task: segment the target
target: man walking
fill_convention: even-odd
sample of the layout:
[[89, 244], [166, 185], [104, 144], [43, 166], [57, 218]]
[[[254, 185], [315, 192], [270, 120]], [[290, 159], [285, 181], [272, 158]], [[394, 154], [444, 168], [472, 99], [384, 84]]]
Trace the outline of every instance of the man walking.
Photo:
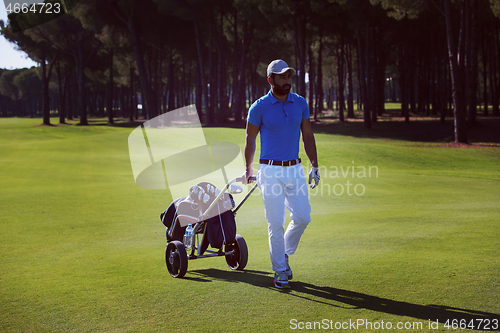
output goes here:
[[[268, 225], [270, 255], [274, 277], [274, 285], [278, 288], [290, 288], [289, 281], [293, 276], [287, 257], [296, 251], [300, 238], [311, 219], [307, 185], [299, 156], [299, 147], [301, 132], [305, 151], [311, 165], [311, 171], [309, 175], [309, 185], [314, 178], [311, 188], [317, 186], [320, 179], [318, 168], [317, 154], [314, 136], [311, 127], [309, 109], [306, 101], [303, 97], [291, 92], [291, 77], [296, 71], [287, 65], [283, 60], [273, 60], [267, 68], [267, 80], [271, 87], [270, 92], [252, 104], [249, 110], [247, 121], [245, 151], [245, 160], [246, 166], [245, 179], [249, 182], [253, 181], [249, 179], [253, 174], [252, 166], [256, 147], [256, 137], [260, 131], [261, 149], [260, 161], [257, 173], [257, 182], [261, 190], [265, 211], [265, 215]], [[290, 211], [291, 221], [285, 232], [285, 208]]]

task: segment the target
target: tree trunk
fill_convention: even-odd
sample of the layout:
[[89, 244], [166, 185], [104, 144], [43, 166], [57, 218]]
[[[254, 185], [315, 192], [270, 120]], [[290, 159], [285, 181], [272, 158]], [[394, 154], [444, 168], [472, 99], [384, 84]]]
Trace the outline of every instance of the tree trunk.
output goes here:
[[46, 51], [45, 47], [42, 47], [41, 70], [42, 68], [42, 91], [43, 123], [45, 125], [51, 125], [50, 120], [50, 104], [49, 99], [50, 101], [49, 90], [49, 79], [47, 78], [46, 59]]
[[355, 119], [354, 108], [354, 98], [353, 83], [352, 58], [352, 54], [351, 49], [352, 45], [352, 41], [349, 37], [346, 46], [347, 47], [346, 51], [347, 77], [346, 76], [347, 82], [347, 118]]
[[373, 120], [376, 121], [378, 116], [382, 116], [385, 109], [385, 89], [386, 81], [385, 77], [386, 61], [385, 47], [383, 44], [383, 33], [379, 30], [374, 30], [377, 34], [377, 40], [374, 46], [375, 50], [374, 55], [375, 53], [376, 58], [374, 72], [375, 99], [374, 106], [374, 115]]
[[483, 68], [482, 72], [483, 86], [483, 113], [484, 117], [489, 115], [488, 110], [488, 82], [487, 80], [488, 74], [487, 70], [488, 66], [488, 52], [487, 41], [488, 31], [487, 26], [484, 26], [483, 30], [482, 31], [482, 58]]
[[162, 114], [162, 98], [163, 84], [162, 80], [163, 62], [163, 53], [161, 47], [157, 47], [156, 53], [157, 55], [156, 63], [155, 78], [155, 106], [158, 115]]
[[59, 109], [59, 123], [61, 124], [65, 124], [66, 112], [66, 106], [64, 92], [65, 92], [66, 78], [65, 78], [63, 83], [61, 71], [60, 61], [57, 61], [56, 66], [57, 75], [58, 79], [58, 87]]
[[74, 77], [70, 71], [67, 81], [67, 82], [65, 94], [65, 102], [67, 113], [66, 111], [67, 115], [66, 116], [68, 120], [73, 120], [74, 114], [74, 106], [72, 102], [73, 100], [74, 102], [74, 98], [70, 100], [69, 96], [73, 96], [74, 92], [73, 77]]
[[246, 96], [245, 92], [246, 76], [246, 71], [245, 71], [247, 60], [247, 56], [253, 35], [253, 23], [249, 25], [248, 21], [244, 21], [243, 26], [243, 37], [241, 41], [241, 45], [240, 49], [242, 53], [241, 53], [239, 61], [239, 78], [237, 87], [238, 91], [237, 94], [238, 98], [235, 102], [237, 107], [235, 111], [235, 120], [237, 124], [244, 121], [243, 116], [245, 112], [244, 111], [246, 108]]
[[[200, 91], [202, 91], [200, 75], [200, 71], [198, 69], [196, 72], [196, 86], [195, 103], [198, 114], [200, 117], [200, 111], [202, 107], [202, 101], [203, 97]], [[200, 120], [201, 122], [201, 117]]]
[[447, 36], [448, 51], [452, 83], [452, 92], [454, 108], [455, 143], [468, 143], [466, 124], [466, 101], [464, 87], [464, 69], [459, 62], [460, 56], [460, 52], [456, 46], [453, 34], [451, 6], [451, 0], [444, 0], [444, 5]]
[[439, 95], [438, 98], [439, 99], [440, 117], [440, 122], [441, 124], [445, 124], [445, 119], [447, 111], [447, 107], [446, 84], [446, 69], [444, 65], [444, 62], [442, 62], [440, 57], [439, 65], [438, 82]]
[[333, 93], [333, 84], [330, 84], [330, 87], [328, 88], [327, 97], [327, 109], [329, 110], [333, 110], [333, 100], [334, 102]]
[[366, 57], [367, 59], [366, 51], [362, 45], [367, 43], [362, 39], [362, 35], [360, 31], [360, 27], [358, 27], [356, 33], [357, 33], [358, 55], [358, 61], [360, 89], [361, 96], [360, 100], [362, 101], [364, 108], [363, 117], [364, 115], [364, 124], [365, 128], [370, 128], [373, 126], [371, 125], [370, 110], [367, 101], [368, 97], [367, 96], [367, 88], [366, 63], [367, 65]]
[[339, 39], [339, 43], [336, 46], [336, 51], [337, 65], [338, 87], [337, 99], [339, 107], [339, 120], [344, 123], [344, 105], [345, 107], [344, 98], [344, 85], [345, 87], [344, 80], [344, 37], [342, 32]]
[[143, 47], [141, 45], [137, 31], [136, 32], [135, 22], [133, 19], [129, 19], [128, 26], [129, 31], [131, 36], [132, 44], [134, 51], [136, 62], [139, 74], [139, 80], [141, 87], [141, 94], [143, 109], [143, 113], [145, 116], [145, 118], [154, 118], [157, 114], [154, 109], [153, 93], [149, 83], [147, 70], [146, 65], [144, 59]]
[[469, 82], [468, 90], [468, 104], [467, 122], [470, 124], [476, 124], [477, 106], [478, 71], [478, 55], [477, 36], [478, 38], [477, 29], [477, 0], [469, 0], [473, 3], [470, 4], [468, 19], [468, 33], [470, 36], [468, 45], [469, 49], [467, 53], [468, 64], [467, 68], [468, 72], [468, 84]]
[[308, 85], [309, 105], [309, 111], [310, 115], [312, 115], [314, 108], [314, 80], [315, 78], [313, 64], [313, 56], [311, 44], [313, 43], [309, 43], [308, 48], [308, 75], [309, 73], [308, 81], [309, 87]]
[[294, 16], [295, 22], [294, 26], [295, 36], [295, 47], [297, 55], [298, 64], [297, 83], [298, 94], [304, 96], [306, 92], [305, 85], [305, 73], [306, 35], [306, 18], [301, 15], [297, 14]]
[[167, 104], [168, 110], [168, 111], [172, 111], [176, 108], [175, 99], [175, 89], [176, 83], [174, 77], [174, 68], [175, 68], [173, 60], [173, 55], [170, 59], [168, 73], [167, 86], [168, 84], [168, 94], [167, 92], [168, 100]]
[[399, 72], [400, 78], [399, 82], [400, 86], [401, 102], [401, 116], [405, 118], [405, 122], [409, 123], [408, 95], [408, 65], [407, 50], [408, 46], [406, 40], [401, 42], [399, 53]]
[[220, 116], [223, 121], [227, 121], [229, 116], [229, 102], [226, 83], [227, 81], [227, 73], [223, 69], [224, 63], [224, 59], [223, 57], [225, 48], [224, 21], [224, 6], [220, 5], [220, 19], [218, 23], [217, 34], [217, 68], [218, 100], [220, 111]]
[[[205, 73], [202, 53], [201, 44], [201, 39], [199, 31], [199, 25], [197, 20], [195, 20], [194, 23], [197, 54], [198, 63], [199, 77], [201, 88], [200, 93], [202, 94], [205, 105], [206, 113], [206, 117], [205, 121], [206, 125], [212, 125], [212, 119], [210, 118], [209, 105], [208, 93], [205, 78]], [[201, 122], [202, 116], [202, 111], [201, 108], [198, 112]], [[198, 95], [198, 90], [197, 93]]]
[[78, 99], [77, 105], [78, 113], [80, 117], [79, 125], [88, 125], [86, 103], [85, 94], [84, 73], [83, 54], [82, 45], [79, 43], [76, 44], [76, 49], [74, 53], [74, 57], [76, 66], [76, 71], [77, 87]]
[[129, 65], [129, 78], [130, 82], [129, 97], [129, 119], [131, 122], [135, 120], [137, 109], [136, 94], [134, 78], [135, 72], [133, 64], [133, 62], [132, 61]]
[[376, 98], [375, 100], [376, 90], [375, 82], [376, 62], [376, 48], [375, 44], [376, 32], [376, 27], [372, 27], [369, 25], [367, 25], [366, 30], [366, 40], [365, 54], [366, 64], [365, 71], [367, 79], [367, 100], [365, 101], [369, 114], [372, 123], [377, 121], [377, 116], [375, 104]]
[[222, 45], [224, 37], [223, 32], [223, 7], [221, 5], [220, 21], [216, 30], [217, 60], [217, 99], [219, 107], [218, 111], [219, 119], [223, 122], [227, 121], [226, 105], [224, 105], [224, 96], [223, 73], [222, 69], [223, 63], [223, 45]]
[[212, 119], [215, 124], [215, 100], [216, 94], [214, 82], [215, 82], [214, 78], [213, 61], [213, 12], [210, 8], [209, 29], [209, 36], [208, 59], [208, 88], [207, 86], [209, 99], [207, 102], [208, 105], [207, 112], [209, 115], [209, 119]]
[[109, 72], [109, 77], [107, 93], [107, 101], [106, 108], [108, 120], [108, 124], [112, 124], [114, 123], [113, 116], [113, 49], [110, 49], [108, 54], [109, 58], [108, 68]]
[[498, 69], [499, 65], [498, 54], [500, 51], [499, 27], [498, 22], [494, 22], [494, 29], [492, 29], [492, 35], [495, 37], [493, 38], [496, 42], [490, 47], [490, 72], [490, 87], [492, 110], [494, 116], [500, 116], [499, 104], [500, 94], [499, 96], [500, 88], [500, 78], [497, 78], [498, 74]]
[[320, 30], [319, 46], [318, 57], [317, 76], [316, 91], [317, 101], [314, 110], [314, 121], [318, 122], [318, 114], [323, 111], [324, 100], [323, 81], [322, 65], [323, 43], [323, 27], [321, 27]]

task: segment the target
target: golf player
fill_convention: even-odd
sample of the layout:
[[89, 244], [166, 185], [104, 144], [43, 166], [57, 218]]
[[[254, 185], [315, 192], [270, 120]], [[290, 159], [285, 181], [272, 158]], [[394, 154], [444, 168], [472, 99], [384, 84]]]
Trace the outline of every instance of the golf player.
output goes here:
[[[253, 164], [256, 145], [256, 137], [260, 131], [261, 151], [259, 165], [256, 177], [258, 185], [262, 193], [266, 219], [268, 224], [269, 243], [272, 268], [274, 272], [274, 285], [278, 288], [290, 288], [289, 281], [293, 276], [287, 258], [296, 251], [300, 238], [311, 219], [310, 214], [311, 210], [308, 195], [308, 190], [303, 167], [299, 158], [299, 144], [301, 133], [305, 151], [311, 165], [311, 171], [309, 175], [309, 183], [312, 189], [318, 185], [320, 178], [318, 170], [317, 154], [314, 135], [311, 128], [309, 108], [305, 99], [297, 94], [291, 92], [291, 78], [295, 71], [282, 60], [273, 60], [267, 68], [267, 79], [271, 88], [270, 92], [253, 103], [248, 112], [246, 132], [245, 155], [246, 170], [244, 176], [248, 183], [252, 182], [250, 178], [253, 174]], [[285, 208], [290, 211], [291, 220], [285, 232]]]

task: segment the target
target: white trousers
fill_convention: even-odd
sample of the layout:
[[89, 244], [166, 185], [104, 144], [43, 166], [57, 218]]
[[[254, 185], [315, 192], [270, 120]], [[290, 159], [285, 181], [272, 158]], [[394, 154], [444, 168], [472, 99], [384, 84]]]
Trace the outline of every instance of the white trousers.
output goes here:
[[[257, 183], [262, 193], [265, 215], [268, 225], [269, 242], [271, 262], [273, 271], [285, 271], [286, 267], [285, 258], [285, 254], [292, 255], [296, 250], [300, 239], [310, 220], [310, 214], [311, 210], [309, 202], [308, 191], [308, 187], [305, 179], [303, 166], [299, 164], [287, 167], [260, 164], [257, 173]], [[285, 208], [289, 210], [291, 220], [285, 232]]]

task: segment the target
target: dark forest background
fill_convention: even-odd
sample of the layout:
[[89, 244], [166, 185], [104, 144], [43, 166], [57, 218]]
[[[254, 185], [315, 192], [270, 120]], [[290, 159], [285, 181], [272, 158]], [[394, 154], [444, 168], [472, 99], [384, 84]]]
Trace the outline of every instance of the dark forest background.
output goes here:
[[106, 117], [111, 125], [117, 118], [150, 119], [162, 113], [190, 104], [196, 104], [202, 122], [209, 126], [224, 124], [243, 125], [249, 105], [268, 91], [266, 68], [270, 61], [281, 57], [297, 70], [292, 90], [307, 98], [313, 120], [320, 120], [324, 110], [337, 110], [339, 121], [360, 116], [368, 129], [383, 115], [386, 101], [401, 103], [401, 115], [407, 123], [412, 115], [437, 118], [444, 123], [447, 117], [453, 117], [456, 142], [467, 143], [467, 127], [476, 124], [478, 116], [499, 117], [500, 82], [500, 0], [271, 0], [65, 0], [44, 1], [62, 7], [61, 13], [40, 13], [38, 6], [12, 9], [7, 22], [0, 22], [1, 33], [40, 65], [29, 69], [0, 70], [0, 117], [43, 117], [43, 124], [50, 125], [50, 116], [58, 116], [61, 123], [78, 118], [80, 125], [88, 125], [88, 117]]

